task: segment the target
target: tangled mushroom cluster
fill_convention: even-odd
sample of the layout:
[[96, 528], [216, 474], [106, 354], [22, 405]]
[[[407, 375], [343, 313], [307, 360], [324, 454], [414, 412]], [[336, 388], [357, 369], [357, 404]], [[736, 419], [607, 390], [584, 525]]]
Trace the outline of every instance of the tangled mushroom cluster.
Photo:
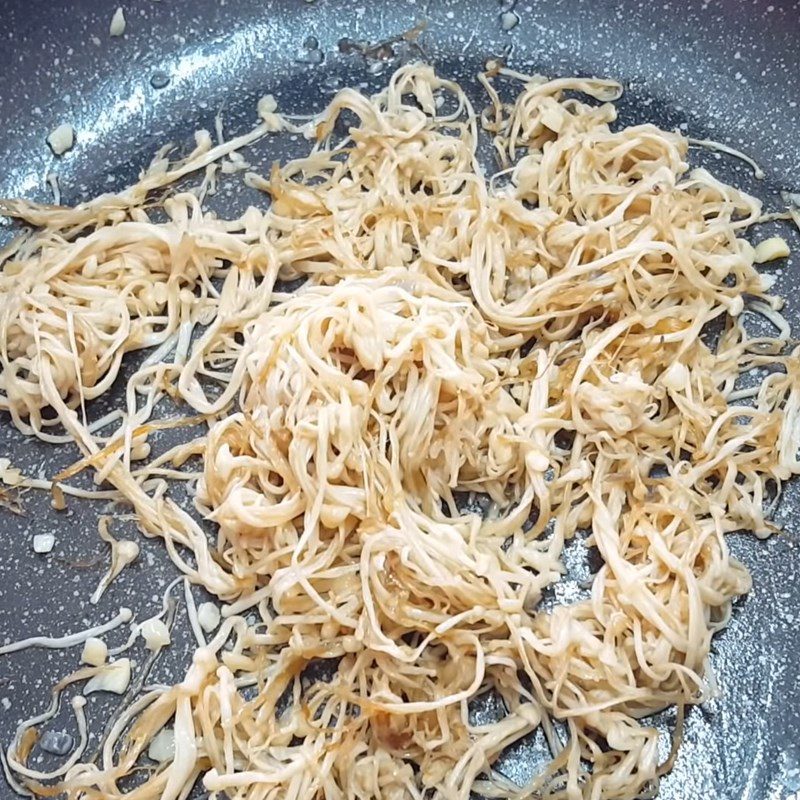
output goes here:
[[[2, 209], [33, 228], [5, 250], [0, 278], [0, 406], [25, 433], [78, 444], [84, 457], [58, 484], [87, 466], [131, 506], [144, 533], [161, 536], [180, 571], [224, 602], [221, 627], [197, 652], [182, 682], [143, 691], [119, 716], [95, 761], [78, 759], [52, 780], [26, 765], [22, 734], [6, 753], [21, 786], [41, 795], [140, 800], [185, 798], [198, 779], [213, 796], [244, 800], [466, 800], [470, 797], [636, 798], [668, 770], [650, 714], [702, 701], [709, 691], [708, 648], [751, 578], [727, 550], [726, 533], [741, 529], [770, 534], [769, 508], [785, 480], [800, 470], [800, 359], [744, 232], [763, 217], [759, 201], [686, 164], [688, 140], [650, 125], [614, 128], [618, 84], [601, 80], [525, 76], [497, 66], [480, 77], [490, 102], [478, 113], [461, 87], [418, 63], [400, 69], [377, 96], [341, 90], [321, 114], [298, 128], [262, 101], [262, 122], [251, 134], [213, 148], [207, 137], [178, 165], [161, 155], [133, 189], [68, 209], [7, 200]], [[307, 156], [244, 178], [271, 200], [230, 221], [205, 211], [201, 191], [162, 192], [190, 172], [206, 169], [206, 188], [220, 163], [247, 170], [239, 150], [273, 131], [303, 131], [313, 143]], [[553, 607], [541, 601], [563, 574], [562, 549], [577, 535], [603, 558], [587, 598]], [[506, 747], [540, 729], [552, 755], [526, 786], [517, 786], [492, 766]], [[147, 437], [165, 423], [152, 415], [165, 396], [204, 434], [152, 458]], [[130, 379], [120, 408], [92, 422], [88, 403], [109, 390], [127, 353], [153, 347]], [[480, 137], [489, 137], [503, 169], [487, 177], [476, 154]], [[741, 322], [745, 308], [769, 320], [777, 334], [753, 338]], [[170, 497], [171, 482], [187, 478], [196, 484], [193, 511]], [[472, 704], [490, 691], [500, 699], [495, 719], [475, 721]], [[175, 750], [157, 764], [146, 758], [149, 746], [170, 729]], [[522, 88], [512, 103], [497, 86]], [[282, 282], [300, 278], [301, 288], [287, 294]]]

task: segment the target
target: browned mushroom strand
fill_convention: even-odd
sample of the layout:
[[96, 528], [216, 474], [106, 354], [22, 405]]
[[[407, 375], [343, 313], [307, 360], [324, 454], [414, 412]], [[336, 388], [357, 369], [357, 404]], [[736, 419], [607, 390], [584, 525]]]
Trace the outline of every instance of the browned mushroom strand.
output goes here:
[[[55, 784], [71, 798], [181, 799], [199, 777], [209, 791], [240, 800], [500, 797], [635, 798], [661, 774], [657, 731], [641, 719], [671, 705], [695, 704], [708, 695], [710, 639], [729, 619], [732, 600], [750, 588], [749, 572], [730, 556], [724, 535], [739, 528], [769, 535], [768, 498], [799, 469], [800, 360], [743, 233], [762, 216], [759, 201], [686, 164], [687, 139], [649, 125], [612, 129], [620, 87], [610, 81], [519, 76], [495, 65], [484, 77], [490, 106], [476, 114], [462, 88], [418, 64], [396, 71], [386, 89], [372, 98], [344, 89], [321, 115], [299, 129], [266, 108], [262, 126], [233, 144], [210, 151], [207, 141], [178, 168], [160, 160], [138, 188], [66, 211], [10, 202], [4, 207], [40, 227], [7, 253], [2, 277], [0, 404], [25, 431], [58, 440], [43, 409], [50, 406], [91, 467], [131, 503], [145, 532], [163, 536], [179, 569], [225, 601], [222, 624], [179, 684], [146, 693], [117, 720], [98, 763], [76, 763]], [[245, 179], [271, 196], [271, 205], [226, 221], [208, 213], [194, 193], [178, 192], [162, 203], [167, 221], [151, 220], [152, 191], [280, 127], [302, 131], [315, 141], [307, 156]], [[561, 578], [564, 543], [585, 533], [604, 559], [586, 599], [542, 610], [543, 593]], [[153, 461], [147, 445], [154, 405], [166, 391], [208, 422], [205, 435]], [[133, 377], [111, 435], [86, 423], [85, 402], [108, 390], [127, 351], [158, 347]], [[553, 756], [526, 787], [517, 787], [491, 767], [503, 749], [541, 726]], [[218, 529], [214, 542], [167, 491], [187, 457], [203, 454], [194, 504]], [[174, 752], [126, 794], [122, 782], [163, 729], [173, 729]], [[25, 731], [6, 755], [19, 780], [41, 793], [44, 775], [24, 765]], [[497, 720], [473, 725], [470, 701], [491, 690], [503, 700]], [[475, 156], [482, 125], [505, 169], [488, 179]], [[747, 306], [779, 327], [775, 337], [750, 337], [741, 320]], [[485, 515], [462, 510], [459, 493], [483, 497]], [[306, 668], [328, 659], [331, 677], [308, 683]], [[522, 91], [510, 105], [494, 87], [518, 81]], [[275, 290], [277, 280], [308, 279], [293, 295]], [[358, 120], [342, 139], [335, 124], [345, 111]], [[702, 335], [713, 322], [720, 334], [712, 347]]]

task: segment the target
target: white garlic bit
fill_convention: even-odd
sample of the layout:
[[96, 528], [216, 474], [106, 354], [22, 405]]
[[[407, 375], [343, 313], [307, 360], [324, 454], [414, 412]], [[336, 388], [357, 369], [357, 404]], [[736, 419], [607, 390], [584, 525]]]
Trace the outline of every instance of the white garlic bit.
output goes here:
[[198, 620], [201, 627], [206, 633], [212, 632], [218, 627], [221, 616], [218, 606], [212, 602], [203, 602], [198, 609]]
[[175, 750], [175, 737], [173, 729], [169, 728], [163, 728], [154, 737], [150, 743], [147, 752], [148, 757], [154, 761], [161, 763], [170, 761], [174, 758]]
[[38, 534], [33, 537], [33, 549], [36, 554], [45, 554], [52, 551], [55, 543], [55, 536], [50, 533], [45, 533], [43, 534]]
[[83, 663], [93, 666], [102, 666], [107, 660], [108, 649], [106, 644], [100, 639], [96, 637], [90, 637], [84, 644], [81, 659]]
[[130, 683], [131, 675], [131, 661], [127, 658], [122, 658], [103, 667], [89, 680], [84, 688], [83, 694], [86, 695], [97, 692], [107, 692], [121, 695], [126, 691]]
[[74, 145], [75, 139], [75, 134], [73, 126], [68, 123], [63, 123], [55, 128], [47, 137], [47, 142], [55, 155], [59, 156], [71, 149]]
[[123, 35], [126, 28], [126, 21], [123, 8], [118, 6], [110, 22], [109, 32], [112, 37], [119, 37]]
[[156, 652], [171, 643], [170, 632], [163, 620], [154, 617], [141, 623], [139, 630], [145, 642], [146, 647], [151, 651]]
[[757, 244], [755, 248], [754, 261], [759, 264], [790, 256], [790, 250], [786, 241], [780, 237], [771, 237]]

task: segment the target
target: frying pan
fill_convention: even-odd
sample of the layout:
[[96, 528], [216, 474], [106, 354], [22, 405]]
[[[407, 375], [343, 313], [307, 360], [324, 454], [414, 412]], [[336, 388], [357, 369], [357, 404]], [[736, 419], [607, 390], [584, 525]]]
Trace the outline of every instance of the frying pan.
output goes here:
[[[770, 209], [782, 207], [781, 190], [800, 192], [800, 137], [797, 123], [800, 98], [800, 5], [786, 0], [590, 0], [520, 0], [499, 5], [495, 2], [362, 0], [355, 2], [280, 0], [122, 0], [128, 24], [123, 38], [110, 38], [109, 23], [119, 0], [1, 0], [0, 195], [51, 200], [46, 175], [56, 174], [64, 202], [72, 203], [131, 182], [159, 145], [169, 141], [184, 145], [197, 127], [212, 128], [219, 111], [232, 134], [252, 126], [256, 99], [270, 91], [283, 109], [306, 113], [320, 109], [335, 90], [345, 85], [378, 87], [403, 59], [426, 58], [445, 74], [474, 87], [473, 77], [488, 57], [501, 57], [519, 71], [615, 77], [627, 88], [620, 107], [623, 123], [650, 121], [721, 141], [746, 151], [762, 165], [767, 177], [757, 182], [748, 166], [724, 156], [693, 151], [695, 163], [707, 163], [724, 179], [759, 195]], [[787, 487], [775, 516], [785, 531], [763, 542], [746, 533], [730, 537], [733, 551], [754, 573], [753, 593], [736, 604], [730, 627], [715, 639], [711, 661], [719, 688], [718, 697], [689, 713], [680, 756], [659, 790], [663, 799], [775, 800], [800, 796], [800, 598], [798, 541], [800, 497], [796, 483]], [[157, 541], [142, 541], [142, 557], [114, 583], [98, 606], [86, 602], [108, 560], [95, 531], [101, 503], [70, 503], [66, 511], [55, 512], [46, 496], [22, 496], [23, 516], [0, 509], [0, 642], [40, 633], [57, 635], [107, 620], [123, 605], [144, 616], [154, 613], [173, 571]], [[0, 659], [0, 741], [7, 745], [18, 722], [47, 706], [49, 686], [76, 666], [76, 651], [34, 649]], [[74, 449], [25, 440], [3, 418], [0, 422], [0, 453], [30, 475], [51, 475], [75, 459]], [[178, 609], [173, 644], [150, 672], [149, 682], [179, 680], [188, 651], [185, 617]], [[533, 737], [502, 757], [499, 767], [509, 777], [524, 780], [543, 758], [542, 742]], [[788, 298], [788, 317], [800, 331], [798, 260], [781, 269], [776, 291]], [[45, 136], [62, 121], [75, 126], [75, 148], [57, 160], [45, 145]], [[100, 734], [120, 699], [92, 695], [87, 711], [94, 738]], [[229, 214], [249, 202], [266, 202], [242, 191], [219, 194], [213, 201]], [[302, 149], [301, 142], [270, 143], [264, 163]], [[56, 545], [47, 556], [33, 553], [32, 537], [53, 532]], [[561, 599], [580, 589], [580, 564], [557, 587]], [[393, 39], [424, 19], [428, 26], [414, 45]], [[48, 728], [75, 736], [66, 710]], [[37, 747], [32, 763], [51, 764], [56, 756]], [[784, 227], [781, 232], [800, 253], [798, 235]], [[48, 750], [64, 748], [64, 737], [48, 737]], [[124, 629], [108, 635], [112, 645], [125, 639]], [[668, 727], [672, 720], [668, 710], [654, 723]], [[12, 797], [11, 789], [0, 780], [0, 797]], [[146, 653], [134, 651], [141, 667]]]

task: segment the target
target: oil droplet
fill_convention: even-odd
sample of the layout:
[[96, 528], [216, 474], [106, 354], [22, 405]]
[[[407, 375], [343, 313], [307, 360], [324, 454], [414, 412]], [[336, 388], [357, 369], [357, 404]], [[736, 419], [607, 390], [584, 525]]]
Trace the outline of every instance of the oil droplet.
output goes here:
[[169, 84], [170, 80], [169, 76], [165, 72], [158, 70], [151, 75], [150, 82], [151, 86], [156, 89], [160, 89], [165, 87]]
[[63, 756], [69, 753], [74, 748], [74, 738], [68, 733], [61, 731], [47, 731], [42, 736], [39, 742], [39, 746], [46, 752], [54, 755]]
[[324, 60], [324, 54], [318, 49], [311, 49], [298, 53], [295, 59], [296, 62], [305, 64], [316, 65], [322, 64]]
[[342, 85], [341, 81], [336, 75], [330, 75], [322, 80], [322, 86], [326, 91], [331, 92], [336, 92], [340, 89]]

